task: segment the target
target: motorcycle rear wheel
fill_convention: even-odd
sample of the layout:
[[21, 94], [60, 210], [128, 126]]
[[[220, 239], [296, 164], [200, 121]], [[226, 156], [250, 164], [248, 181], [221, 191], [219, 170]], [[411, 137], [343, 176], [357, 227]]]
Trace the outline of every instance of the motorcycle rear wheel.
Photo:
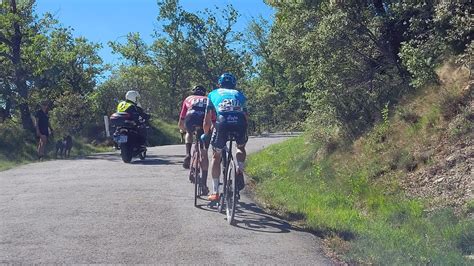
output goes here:
[[128, 143], [124, 143], [120, 145], [121, 155], [121, 157], [124, 163], [130, 163], [132, 159], [133, 155], [132, 152], [132, 148]]
[[139, 155], [139, 159], [141, 160], [145, 160], [146, 156], [146, 151], [142, 151], [144, 152], [140, 152]]

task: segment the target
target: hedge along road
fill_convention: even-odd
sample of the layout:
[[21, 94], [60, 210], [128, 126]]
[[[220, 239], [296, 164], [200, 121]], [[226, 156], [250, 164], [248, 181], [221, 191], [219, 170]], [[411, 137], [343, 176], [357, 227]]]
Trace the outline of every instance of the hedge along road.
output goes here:
[[[197, 209], [193, 204], [194, 187], [188, 182], [187, 171], [182, 168], [181, 163], [184, 157], [184, 145], [175, 145], [150, 148], [147, 160], [124, 164], [117, 153], [100, 154], [77, 160], [57, 160], [26, 165], [0, 173], [0, 263], [123, 263], [235, 264], [331, 264], [330, 260], [323, 256], [319, 239], [311, 234], [298, 230], [282, 220], [265, 213], [243, 194], [236, 216], [236, 226], [231, 226], [224, 220], [225, 216], [207, 208], [205, 200], [199, 203], [205, 205]], [[282, 141], [284, 137], [273, 136], [264, 138], [249, 138], [248, 151], [253, 152], [271, 144]]]

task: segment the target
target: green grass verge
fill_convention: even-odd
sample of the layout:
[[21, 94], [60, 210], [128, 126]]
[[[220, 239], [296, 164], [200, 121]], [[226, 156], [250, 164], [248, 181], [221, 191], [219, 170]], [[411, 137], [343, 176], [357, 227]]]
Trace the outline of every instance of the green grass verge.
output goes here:
[[344, 260], [355, 263], [396, 264], [416, 264], [461, 265], [470, 263], [463, 256], [474, 253], [474, 221], [456, 217], [451, 209], [443, 209], [433, 213], [424, 213], [424, 202], [407, 199], [395, 184], [380, 184], [372, 180], [374, 169], [381, 166], [366, 166], [367, 162], [358, 162], [343, 156], [333, 155], [315, 161], [314, 156], [319, 144], [310, 143], [303, 137], [298, 137], [276, 145], [249, 157], [247, 171], [256, 182], [257, 198], [269, 207], [288, 214], [297, 214], [304, 219], [309, 229], [320, 232], [327, 237], [330, 246], [341, 255]]
[[3, 158], [0, 158], [0, 171], [2, 171], [7, 170], [13, 168], [22, 164], [28, 163], [28, 161], [10, 161]]
[[[16, 150], [14, 149], [0, 149], [0, 172], [20, 165], [29, 163], [37, 161], [36, 154], [36, 144], [28, 141], [28, 142], [19, 143]], [[111, 147], [101, 146], [96, 146], [86, 143], [81, 138], [80, 140], [74, 139], [73, 142], [73, 149], [72, 147], [70, 158], [74, 158], [81, 157], [95, 153], [111, 151]], [[46, 160], [51, 159], [55, 159], [54, 149], [55, 149], [53, 142], [47, 144], [47, 156]]]
[[168, 145], [172, 144], [176, 144], [180, 142], [180, 138], [179, 129], [176, 122], [173, 124], [165, 122], [161, 120], [155, 119], [151, 119], [151, 126], [148, 132], [148, 141], [151, 146]]

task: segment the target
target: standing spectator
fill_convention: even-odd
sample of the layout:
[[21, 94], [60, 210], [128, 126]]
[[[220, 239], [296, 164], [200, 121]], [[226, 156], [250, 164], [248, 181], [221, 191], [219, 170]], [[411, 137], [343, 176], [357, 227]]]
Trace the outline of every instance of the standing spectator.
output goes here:
[[0, 123], [2, 123], [6, 120], [7, 116], [7, 112], [5, 108], [1, 107], [0, 108]]
[[48, 113], [49, 105], [49, 101], [42, 101], [40, 105], [40, 109], [35, 113], [35, 123], [36, 133], [39, 138], [38, 148], [37, 149], [39, 161], [40, 160], [44, 159], [46, 147], [49, 135], [53, 131], [50, 126]]

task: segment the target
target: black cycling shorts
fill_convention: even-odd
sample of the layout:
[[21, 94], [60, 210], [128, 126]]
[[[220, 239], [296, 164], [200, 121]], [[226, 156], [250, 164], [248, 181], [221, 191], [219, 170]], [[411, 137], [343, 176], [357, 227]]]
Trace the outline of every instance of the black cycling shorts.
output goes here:
[[202, 129], [203, 125], [204, 117], [204, 113], [196, 112], [190, 112], [188, 113], [187, 113], [185, 118], [184, 121], [185, 127], [187, 132], [192, 133], [196, 130], [196, 127], [198, 127]]
[[[184, 120], [185, 127], [187, 132], [193, 134], [196, 130], [196, 138], [200, 140], [201, 135], [204, 133], [203, 128], [204, 114], [202, 114], [198, 112], [191, 112], [186, 114], [186, 116]], [[201, 140], [200, 142], [201, 150], [204, 146]], [[206, 143], [205, 148], [206, 146], [206, 150], [208, 148], [209, 144], [210, 143]]]
[[215, 149], [220, 150], [224, 148], [227, 142], [231, 136], [233, 136], [238, 146], [243, 146], [248, 142], [247, 125], [246, 120], [243, 114], [231, 114], [229, 115], [220, 115], [217, 119], [213, 133], [211, 143]]

